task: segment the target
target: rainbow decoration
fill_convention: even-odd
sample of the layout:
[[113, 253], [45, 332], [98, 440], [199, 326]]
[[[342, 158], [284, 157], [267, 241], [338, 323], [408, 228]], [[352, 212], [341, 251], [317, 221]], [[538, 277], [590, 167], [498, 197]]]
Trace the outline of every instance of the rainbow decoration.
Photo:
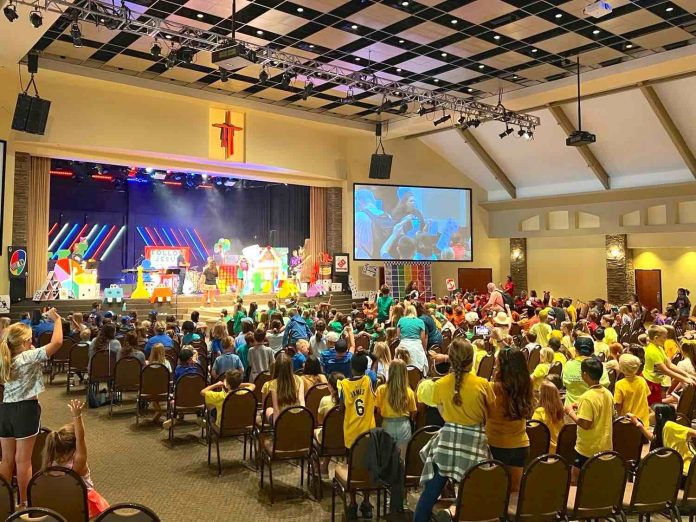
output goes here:
[[421, 296], [428, 298], [432, 293], [432, 284], [431, 263], [427, 262], [416, 262], [390, 261], [385, 263], [385, 283], [390, 286], [392, 290], [392, 294], [395, 298], [402, 299], [405, 297], [404, 292], [406, 287], [410, 281], [415, 281], [418, 287], [421, 291]]

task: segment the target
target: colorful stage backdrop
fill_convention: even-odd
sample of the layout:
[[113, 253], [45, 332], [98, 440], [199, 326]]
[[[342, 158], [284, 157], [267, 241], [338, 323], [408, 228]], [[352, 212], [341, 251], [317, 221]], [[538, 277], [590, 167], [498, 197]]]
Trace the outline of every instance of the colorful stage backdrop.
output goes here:
[[302, 186], [269, 184], [259, 188], [246, 188], [224, 192], [213, 189], [185, 189], [181, 187], [135, 183], [127, 183], [125, 189], [117, 190], [112, 184], [89, 181], [78, 183], [69, 178], [52, 176], [49, 227], [49, 251], [56, 253], [59, 248], [68, 248], [81, 236], [90, 236], [90, 247], [86, 256], [101, 260], [99, 273], [102, 286], [121, 280], [121, 269], [132, 267], [143, 253], [145, 246], [171, 246], [182, 245], [191, 247], [191, 266], [202, 266], [218, 238], [229, 238], [232, 243], [231, 253], [239, 253], [242, 248], [255, 243], [293, 249], [302, 244], [309, 235], [309, 188]]

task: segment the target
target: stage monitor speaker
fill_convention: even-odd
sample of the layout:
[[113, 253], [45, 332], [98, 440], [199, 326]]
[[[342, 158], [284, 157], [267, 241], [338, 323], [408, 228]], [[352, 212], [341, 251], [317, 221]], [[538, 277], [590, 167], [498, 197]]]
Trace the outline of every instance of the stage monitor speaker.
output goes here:
[[21, 92], [18, 96], [12, 124], [12, 129], [33, 134], [43, 135], [45, 130], [51, 103], [50, 101], [28, 95]]
[[390, 179], [390, 175], [393, 155], [388, 154], [372, 154], [369, 173], [369, 178], [374, 179]]
[[26, 298], [27, 278], [19, 278], [17, 279], [10, 279], [10, 302], [15, 303], [21, 301]]

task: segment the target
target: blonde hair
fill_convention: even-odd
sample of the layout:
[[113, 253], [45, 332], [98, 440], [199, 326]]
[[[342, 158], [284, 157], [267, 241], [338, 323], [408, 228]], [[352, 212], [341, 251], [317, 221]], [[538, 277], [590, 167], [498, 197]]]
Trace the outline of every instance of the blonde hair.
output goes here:
[[552, 363], [554, 359], [554, 352], [551, 348], [545, 347], [540, 350], [540, 362], [543, 363]]
[[21, 323], [14, 323], [7, 328], [3, 334], [3, 338], [0, 341], [0, 384], [4, 385], [12, 379], [11, 371], [12, 359], [23, 351], [23, 344], [28, 340], [32, 340], [32, 330], [28, 325]]
[[386, 385], [387, 401], [394, 412], [401, 413], [408, 415], [408, 380], [406, 363], [398, 359], [392, 362], [390, 366], [389, 375]]
[[167, 326], [165, 322], [163, 321], [157, 321], [155, 324], [154, 329], [157, 334], [163, 334], [167, 331]]
[[89, 341], [91, 337], [91, 331], [88, 327], [84, 327], [80, 329], [79, 336], [81, 341]]
[[389, 327], [385, 329], [386, 341], [389, 345], [394, 339], [396, 339], [397, 333], [397, 328], [395, 327]]
[[152, 346], [150, 355], [148, 359], [150, 363], [155, 363], [164, 364], [166, 360], [165, 351], [165, 346], [161, 343], [157, 343]]
[[76, 448], [76, 438], [74, 426], [72, 424], [68, 424], [55, 431], [50, 432], [47, 436], [43, 451], [42, 465], [43, 469], [55, 464], [60, 464], [66, 461], [74, 452]]
[[657, 325], [653, 325], [649, 327], [647, 332], [648, 338], [651, 341], [662, 335], [666, 336], [668, 335], [668, 331], [665, 327]]
[[406, 309], [406, 317], [413, 318], [417, 317], [417, 314], [416, 307], [412, 305], [409, 305]]
[[222, 339], [228, 336], [228, 332], [226, 323], [221, 322], [217, 322], [214, 326], [211, 334], [213, 339]]
[[405, 312], [404, 306], [401, 304], [395, 304], [391, 309], [392, 319], [392, 325], [395, 326], [397, 325], [399, 319], [403, 317]]
[[539, 387], [539, 394], [538, 405], [545, 410], [547, 418], [556, 423], [563, 421], [564, 413], [563, 405], [558, 388], [546, 377], [541, 383]]
[[397, 360], [399, 360], [403, 361], [406, 365], [410, 364], [411, 360], [410, 353], [407, 349], [399, 347], [395, 350], [395, 354], [393, 362]]
[[0, 320], [0, 331], [1, 329], [4, 335], [5, 328], [6, 329], [7, 329], [11, 323], [11, 322], [10, 318], [6, 317], [1, 317]]
[[376, 342], [374, 346], [374, 354], [375, 358], [385, 366], [389, 366], [392, 360], [391, 352], [387, 343], [385, 342]]
[[641, 364], [641, 360], [636, 356], [632, 354], [627, 353], [621, 355], [619, 359], [619, 369], [624, 375], [629, 376], [634, 376], [639, 371]]
[[461, 384], [464, 376], [470, 371], [474, 362], [474, 350], [472, 344], [467, 340], [461, 337], [454, 338], [449, 346], [448, 351], [449, 360], [451, 365], [451, 372], [455, 373], [454, 394], [452, 400], [453, 404], [457, 406], [462, 406], [462, 399], [460, 393]]
[[473, 341], [473, 347], [474, 347], [478, 350], [482, 350], [487, 351], [486, 348], [485, 341], [482, 339], [477, 339]]

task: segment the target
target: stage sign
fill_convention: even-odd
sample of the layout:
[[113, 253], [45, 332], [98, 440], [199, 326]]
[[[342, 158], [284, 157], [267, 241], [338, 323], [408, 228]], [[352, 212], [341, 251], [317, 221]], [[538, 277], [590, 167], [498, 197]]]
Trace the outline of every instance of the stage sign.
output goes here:
[[349, 255], [345, 253], [339, 253], [334, 255], [334, 274], [345, 274], [349, 273]]
[[209, 111], [209, 158], [212, 159], [241, 163], [245, 163], [245, 142], [246, 128], [245, 113], [235, 112], [230, 110], [211, 108]]
[[376, 277], [378, 272], [378, 267], [373, 265], [365, 264], [367, 265], [363, 265], [362, 270], [362, 274], [369, 277]]
[[145, 246], [145, 255], [146, 259], [150, 260], [152, 267], [157, 269], [178, 268], [177, 260], [179, 255], [183, 254], [188, 264], [190, 257], [190, 247], [171, 246], [169, 247], [163, 246]]
[[8, 263], [9, 275], [10, 279], [18, 279], [27, 277], [27, 252], [25, 246], [9, 246], [8, 249], [9, 258]]

